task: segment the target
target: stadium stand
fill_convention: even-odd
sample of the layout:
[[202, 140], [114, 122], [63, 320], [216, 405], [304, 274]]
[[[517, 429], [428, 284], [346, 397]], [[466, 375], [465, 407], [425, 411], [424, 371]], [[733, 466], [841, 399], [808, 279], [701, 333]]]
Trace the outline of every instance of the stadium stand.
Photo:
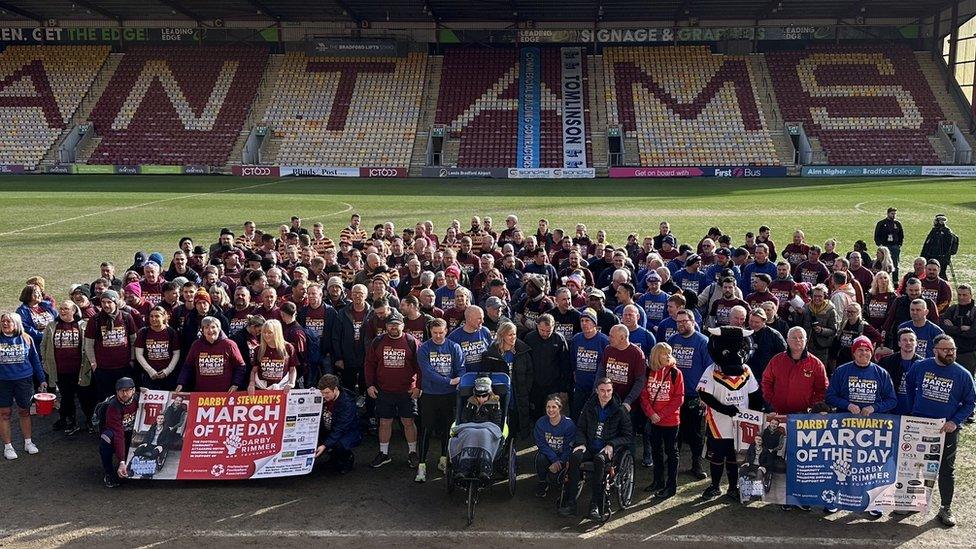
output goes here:
[[277, 161], [280, 165], [359, 166], [383, 166], [406, 167], [409, 163], [420, 114], [426, 65], [426, 54], [412, 53], [403, 58], [352, 58], [310, 57], [302, 53], [291, 52], [285, 55], [264, 120], [271, 127], [279, 146]]
[[803, 51], [774, 52], [765, 54], [776, 94], [786, 122], [803, 122], [806, 133], [818, 139], [831, 165], [939, 164], [941, 160], [929, 140], [944, 116], [911, 50], [902, 46], [865, 45], [861, 46], [812, 46]]
[[92, 112], [91, 119], [102, 140], [89, 160], [90, 164], [224, 165], [239, 134], [262, 77], [268, 54], [265, 48], [240, 45], [202, 47], [163, 47], [135, 46], [127, 52], [105, 92]]
[[65, 129], [110, 51], [109, 46], [12, 46], [0, 52], [0, 164], [19, 164], [33, 170]]
[[[511, 167], [516, 165], [516, 138], [519, 103], [519, 55], [517, 50], [495, 50], [468, 48], [459, 48], [446, 52], [444, 59], [435, 123], [447, 125], [452, 137], [461, 140], [457, 163], [458, 167]], [[560, 48], [541, 48], [542, 85], [540, 137], [540, 167], [554, 168], [563, 167], [561, 71]], [[592, 166], [588, 89], [584, 93], [588, 166]], [[584, 80], [588, 78], [585, 62], [583, 69]]]
[[608, 126], [620, 126], [628, 137], [637, 137], [641, 166], [682, 166], [775, 165], [779, 163], [772, 138], [756, 94], [751, 66], [744, 57], [711, 54], [706, 45], [650, 48], [607, 48], [603, 54]]

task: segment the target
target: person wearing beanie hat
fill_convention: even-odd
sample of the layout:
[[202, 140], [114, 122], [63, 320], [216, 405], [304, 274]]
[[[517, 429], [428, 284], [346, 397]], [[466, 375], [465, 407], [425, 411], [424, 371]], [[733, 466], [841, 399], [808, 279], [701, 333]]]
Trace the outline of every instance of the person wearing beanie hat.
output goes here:
[[460, 279], [462, 275], [460, 268], [456, 265], [450, 265], [444, 271], [445, 285], [435, 289], [435, 307], [439, 308], [446, 311], [454, 307], [455, 292], [460, 286]]
[[897, 404], [897, 398], [892, 380], [887, 372], [873, 361], [874, 345], [870, 338], [862, 335], [856, 338], [851, 347], [854, 360], [837, 368], [830, 378], [825, 398], [826, 403], [841, 411], [845, 411], [857, 415], [867, 416], [876, 413], [885, 413], [895, 408]]
[[580, 324], [582, 331], [574, 335], [569, 343], [569, 358], [575, 384], [572, 399], [572, 417], [578, 417], [584, 405], [593, 392], [597, 371], [603, 359], [606, 348], [610, 342], [609, 337], [600, 331], [598, 321], [598, 312], [592, 308], [588, 307], [581, 311]]
[[702, 262], [701, 257], [696, 254], [690, 254], [685, 261], [683, 268], [673, 273], [673, 283], [683, 290], [688, 290], [697, 294], [701, 293], [711, 281], [701, 269]]
[[133, 373], [131, 363], [138, 327], [132, 315], [123, 309], [118, 292], [110, 289], [102, 292], [100, 299], [101, 311], [89, 321], [85, 328], [85, 352], [92, 366], [93, 375], [92, 384], [95, 388], [95, 401], [101, 401], [113, 394], [116, 381], [122, 377], [132, 377]]
[[223, 311], [217, 306], [212, 304], [212, 298], [206, 290], [200, 288], [193, 294], [192, 303], [187, 304], [181, 330], [180, 349], [188, 351], [191, 347], [200, 337], [202, 326], [202, 320], [206, 317], [215, 317], [219, 323], [220, 331], [225, 335], [230, 332], [230, 325]]
[[159, 252], [152, 252], [149, 256], [147, 261], [155, 263], [161, 267], [163, 266], [164, 256]]
[[520, 300], [513, 309], [514, 319], [519, 330], [521, 336], [536, 329], [536, 322], [541, 315], [551, 312], [555, 307], [553, 300], [546, 295], [547, 279], [537, 275], [526, 275], [525, 290], [525, 299]]

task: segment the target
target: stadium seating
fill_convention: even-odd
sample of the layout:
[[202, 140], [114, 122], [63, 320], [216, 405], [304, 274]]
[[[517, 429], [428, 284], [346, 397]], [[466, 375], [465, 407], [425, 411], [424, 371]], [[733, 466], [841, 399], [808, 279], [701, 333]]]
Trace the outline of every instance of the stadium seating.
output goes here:
[[0, 164], [19, 164], [33, 170], [65, 128], [92, 83], [109, 52], [109, 46], [12, 46], [0, 53]]
[[806, 133], [818, 138], [832, 165], [939, 164], [939, 158], [928, 139], [944, 116], [910, 49], [902, 46], [833, 46], [812, 46], [805, 51], [773, 52], [766, 55], [776, 95], [785, 121], [803, 121]]
[[637, 137], [641, 166], [684, 166], [773, 165], [778, 163], [773, 142], [753, 86], [750, 65], [745, 57], [714, 55], [704, 46], [648, 48], [606, 48], [603, 55], [608, 125], [622, 127], [627, 137]]
[[311, 57], [295, 52], [286, 54], [264, 119], [271, 127], [280, 143], [277, 164], [296, 166], [381, 166], [408, 167], [419, 120], [426, 66], [426, 55], [414, 52], [403, 58], [349, 58]]
[[[458, 167], [512, 167], [516, 165], [517, 122], [519, 106], [519, 52], [513, 49], [499, 50], [460, 48], [445, 53], [435, 123], [447, 125], [452, 136], [461, 140], [457, 163]], [[543, 48], [541, 59], [541, 80], [542, 86], [540, 123], [540, 166], [548, 168], [563, 167], [563, 157], [561, 105], [561, 58], [559, 48]], [[590, 129], [587, 101], [587, 137], [588, 165], [592, 166], [589, 135]], [[588, 77], [584, 65], [584, 78]]]
[[89, 160], [91, 164], [225, 165], [239, 135], [262, 78], [268, 55], [265, 48], [240, 45], [201, 47], [176, 46], [164, 48], [145, 46], [132, 47], [126, 54], [91, 115], [96, 133], [103, 138]]

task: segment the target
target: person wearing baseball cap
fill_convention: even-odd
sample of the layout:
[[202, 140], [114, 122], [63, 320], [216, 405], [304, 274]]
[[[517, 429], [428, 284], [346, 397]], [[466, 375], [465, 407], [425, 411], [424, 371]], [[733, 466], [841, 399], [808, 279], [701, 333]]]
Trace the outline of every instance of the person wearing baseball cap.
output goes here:
[[[598, 369], [603, 359], [605, 350], [610, 341], [608, 336], [599, 330], [598, 317], [597, 311], [589, 307], [582, 310], [580, 320], [581, 332], [574, 335], [569, 344], [569, 358], [575, 383], [572, 401], [572, 418], [578, 418], [584, 404], [593, 392]], [[601, 290], [592, 290], [591, 293], [600, 291]]]
[[[851, 347], [854, 360], [838, 367], [830, 377], [824, 401], [841, 412], [845, 411], [855, 415], [866, 416], [876, 413], [887, 413], [897, 406], [897, 396], [889, 373], [873, 361], [874, 344], [869, 337], [863, 335], [856, 338]], [[881, 510], [873, 510], [868, 513], [876, 518], [882, 515]], [[828, 514], [834, 512], [835, 508], [826, 508]]]
[[349, 303], [349, 299], [346, 295], [345, 288], [341, 277], [337, 276], [330, 276], [326, 285], [326, 302], [333, 307], [336, 311], [340, 311]]
[[116, 381], [123, 377], [134, 377], [131, 361], [138, 328], [132, 316], [121, 309], [119, 293], [114, 290], [109, 289], [102, 292], [100, 299], [101, 309], [98, 315], [89, 321], [85, 329], [85, 351], [92, 366], [93, 374], [92, 384], [95, 388], [95, 401], [102, 401], [113, 394]]
[[403, 331], [404, 322], [401, 313], [394, 311], [385, 316], [385, 333], [375, 338], [367, 347], [364, 373], [368, 396], [375, 400], [375, 411], [378, 421], [379, 450], [370, 467], [377, 468], [391, 462], [389, 448], [394, 417], [400, 419], [408, 446], [407, 463], [410, 469], [416, 469], [420, 463], [417, 448], [417, 429], [414, 420], [417, 414], [417, 398], [421, 395], [422, 375], [417, 358], [419, 343], [417, 339]]
[[512, 322], [507, 315], [508, 311], [508, 305], [499, 297], [492, 296], [486, 299], [484, 307], [485, 314], [484, 317], [484, 326], [493, 336], [497, 331], [498, 327], [504, 322]]
[[[138, 411], [140, 395], [132, 378], [125, 376], [116, 380], [113, 385], [112, 398], [105, 404], [99, 447], [99, 452], [103, 468], [103, 484], [109, 488], [117, 487], [121, 480], [129, 476], [128, 466], [126, 461], [133, 432], [134, 422], [123, 420], [127, 417], [134, 417]], [[113, 464], [113, 459], [119, 463]]]
[[605, 306], [606, 300], [606, 295], [604, 291], [597, 288], [591, 288], [587, 293], [587, 307], [594, 311], [598, 327], [603, 334], [608, 335], [611, 327], [619, 323], [619, 319], [615, 313]]

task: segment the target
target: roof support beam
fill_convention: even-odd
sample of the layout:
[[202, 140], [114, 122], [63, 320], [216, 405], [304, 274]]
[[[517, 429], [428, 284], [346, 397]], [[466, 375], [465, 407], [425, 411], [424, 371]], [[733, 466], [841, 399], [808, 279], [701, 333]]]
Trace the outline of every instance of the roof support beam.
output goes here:
[[44, 20], [43, 16], [16, 6], [5, 1], [0, 1], [0, 8], [8, 12], [33, 20], [40, 24], [43, 24]]

